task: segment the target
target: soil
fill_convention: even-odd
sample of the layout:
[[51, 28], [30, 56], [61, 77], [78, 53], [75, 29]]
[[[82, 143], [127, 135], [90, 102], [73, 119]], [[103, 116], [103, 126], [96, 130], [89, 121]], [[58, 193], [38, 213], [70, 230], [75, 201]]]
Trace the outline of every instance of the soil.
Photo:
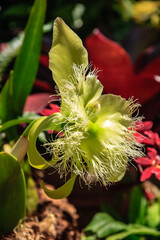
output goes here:
[[23, 224], [19, 223], [12, 233], [5, 235], [0, 235], [0, 240], [11, 240], [9, 239], [18, 240], [80, 240], [80, 233], [78, 229], [78, 223], [77, 225], [78, 216], [77, 212], [74, 206], [69, 203], [67, 199], [55, 200], [48, 198], [45, 194], [42, 189], [38, 189], [39, 195], [39, 200], [38, 207], [36, 212], [33, 216], [25, 218]]

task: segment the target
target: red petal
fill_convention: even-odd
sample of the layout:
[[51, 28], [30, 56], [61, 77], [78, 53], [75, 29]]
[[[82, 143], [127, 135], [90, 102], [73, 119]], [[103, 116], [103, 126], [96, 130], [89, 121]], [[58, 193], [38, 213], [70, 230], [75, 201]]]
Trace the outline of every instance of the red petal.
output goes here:
[[43, 55], [41, 54], [39, 59], [40, 63], [44, 65], [44, 66], [48, 68], [49, 64], [49, 57], [47, 55]]
[[137, 158], [135, 161], [136, 163], [141, 165], [142, 166], [148, 166], [152, 165], [152, 163], [151, 159], [150, 159], [146, 157], [142, 158], [144, 157], [139, 157], [141, 158]]
[[139, 74], [135, 76], [135, 87], [137, 87], [137, 92], [135, 92], [134, 96], [139, 99], [140, 102], [144, 102], [147, 100], [148, 100], [155, 95], [160, 91], [160, 58], [157, 58], [154, 60], [145, 67]]
[[101, 34], [99, 30], [95, 30], [86, 40], [85, 44], [89, 54], [90, 61], [100, 70], [99, 74], [99, 78], [102, 83], [104, 87], [104, 92], [107, 92], [121, 95], [123, 97], [127, 98], [134, 95], [134, 98], [138, 98], [139, 102], [143, 103], [152, 97], [160, 91], [160, 58], [158, 58], [151, 63], [146, 66], [141, 72], [135, 76], [132, 63], [130, 58], [126, 51], [118, 44], [110, 40]]
[[49, 98], [50, 94], [48, 93], [38, 93], [30, 95], [29, 95], [25, 104], [25, 106], [23, 112], [32, 112], [39, 113], [42, 109], [48, 105]]
[[150, 159], [155, 160], [155, 159], [157, 155], [157, 150], [154, 148], [149, 148], [148, 146], [147, 151], [147, 155]]
[[60, 112], [60, 107], [58, 105], [54, 104], [49, 104], [49, 107], [56, 112]]
[[155, 137], [154, 133], [150, 130], [149, 131], [145, 131], [144, 134], [148, 136], [148, 138], [146, 138], [144, 143], [147, 144], [154, 145], [155, 143]]
[[159, 133], [155, 133], [155, 139], [156, 143], [160, 149], [160, 138], [158, 134]]
[[155, 173], [156, 178], [159, 180], [160, 180], [160, 169], [158, 167]]
[[34, 83], [34, 86], [38, 88], [44, 90], [42, 91], [52, 92], [53, 93], [54, 92], [54, 88], [52, 87], [50, 83], [47, 82], [42, 80], [36, 79]]
[[160, 83], [158, 83], [155, 79], [155, 74], [145, 71], [146, 67], [142, 72], [137, 75], [135, 75], [134, 79], [134, 83], [133, 94], [134, 98], [137, 98], [140, 103], [143, 103], [151, 98], [155, 95], [160, 91]]
[[144, 140], [146, 137], [141, 134], [137, 132], [133, 134], [135, 135], [134, 136], [137, 142], [142, 143], [144, 142]]
[[160, 180], [160, 168], [156, 167], [152, 167], [152, 173], [154, 173], [157, 179]]
[[141, 132], [139, 133], [144, 133], [142, 132], [147, 131], [151, 129], [153, 125], [153, 122], [151, 121], [147, 121], [141, 122], [143, 121], [138, 121], [136, 124], [136, 131]]
[[150, 168], [147, 168], [143, 171], [141, 176], [140, 181], [145, 181], [147, 179], [151, 177], [152, 173], [152, 167], [148, 167]]
[[44, 110], [40, 111], [40, 114], [45, 116], [49, 116], [57, 112], [60, 112], [60, 107], [58, 105], [54, 104], [52, 104], [48, 105], [52, 108], [50, 109], [42, 109]]
[[120, 45], [115, 42], [110, 40], [103, 35], [99, 30], [96, 30], [86, 39], [85, 44], [89, 54], [89, 58], [92, 63], [101, 71], [98, 73], [100, 81], [101, 81], [104, 87], [104, 92], [114, 93], [115, 94], [119, 94], [124, 97], [128, 97], [127, 98], [131, 95], [131, 91], [132, 87], [134, 87], [133, 83], [133, 79], [132, 79], [134, 74], [133, 69], [133, 65], [129, 56], [127, 53]]

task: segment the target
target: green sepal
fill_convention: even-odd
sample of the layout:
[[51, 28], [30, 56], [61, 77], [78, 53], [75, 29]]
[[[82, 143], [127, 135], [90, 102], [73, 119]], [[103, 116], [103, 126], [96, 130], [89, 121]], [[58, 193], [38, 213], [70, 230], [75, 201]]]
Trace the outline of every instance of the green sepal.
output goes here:
[[131, 124], [131, 116], [130, 112], [131, 108], [129, 108], [130, 104], [130, 102], [120, 96], [111, 94], [104, 94], [106, 95], [102, 95], [98, 100], [99, 105], [100, 103], [100, 110], [96, 117], [97, 119], [95, 120], [96, 124], [102, 126], [105, 121], [107, 120], [111, 120], [115, 122], [117, 122], [126, 127], [129, 127]]
[[52, 72], [54, 81], [55, 81], [60, 91], [61, 91], [61, 88], [64, 88], [64, 79], [67, 80], [69, 76], [73, 76], [74, 75], [73, 68], [73, 64], [80, 65], [84, 64], [83, 65], [83, 70], [87, 67], [88, 63], [88, 56], [87, 52], [82, 43], [81, 39], [66, 25], [62, 19], [58, 17], [54, 22], [53, 31], [53, 40], [51, 49], [49, 53], [49, 66]]
[[31, 123], [32, 125], [28, 133], [29, 146], [27, 152], [29, 164], [34, 167], [40, 169], [44, 169], [48, 167], [50, 167], [49, 166], [45, 159], [41, 156], [36, 147], [36, 141], [39, 135], [42, 131], [51, 130], [61, 130], [60, 127], [61, 124], [59, 122], [61, 114], [57, 113], [47, 117], [41, 117], [33, 123]]
[[8, 232], [12, 231], [15, 226], [17, 225], [20, 220], [24, 218], [25, 214], [25, 206], [26, 192], [25, 190], [26, 188], [24, 175], [19, 163], [16, 158], [12, 155], [5, 152], [1, 152], [0, 155], [0, 173], [1, 171], [0, 178], [0, 232]]
[[100, 81], [99, 81], [95, 75], [89, 74], [91, 75], [87, 75], [86, 79], [83, 83], [83, 93], [82, 97], [84, 101], [84, 106], [89, 105], [95, 102], [101, 95], [103, 90], [103, 86]]
[[55, 190], [50, 190], [46, 188], [42, 180], [41, 185], [41, 186], [44, 191], [48, 197], [49, 197], [53, 199], [60, 199], [68, 197], [72, 191], [76, 178], [76, 176], [74, 173], [71, 178], [63, 185], [59, 188]]

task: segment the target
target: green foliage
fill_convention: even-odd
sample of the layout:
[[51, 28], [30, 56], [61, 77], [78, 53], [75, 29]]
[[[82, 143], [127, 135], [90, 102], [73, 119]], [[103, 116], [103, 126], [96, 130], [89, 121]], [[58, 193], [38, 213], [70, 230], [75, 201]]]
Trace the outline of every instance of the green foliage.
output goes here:
[[39, 56], [41, 47], [42, 33], [42, 28], [44, 23], [44, 19], [46, 10], [46, 0], [36, 0], [32, 9], [25, 31], [25, 35], [22, 47], [20, 52], [16, 60], [14, 68], [13, 74], [10, 78], [6, 83], [1, 93], [0, 106], [0, 116], [3, 122], [15, 118], [15, 116], [22, 114], [23, 109], [26, 99], [32, 88], [33, 83], [35, 78], [39, 62]]
[[[39, 62], [39, 56], [41, 48], [42, 34], [43, 27], [46, 9], [46, 0], [35, 0], [25, 31], [25, 34], [22, 46], [15, 63], [14, 70], [10, 72], [10, 77], [2, 89], [0, 99], [0, 117], [2, 122], [1, 131], [6, 131], [7, 137], [11, 135], [14, 140], [16, 139], [14, 130], [15, 130], [14, 126], [23, 122], [30, 123], [38, 116], [34, 115], [25, 115], [21, 117], [23, 109], [26, 99], [31, 90], [36, 74]], [[0, 154], [0, 170], [1, 174], [0, 181], [0, 232], [8, 232], [12, 230], [25, 215], [26, 209], [26, 186], [23, 171], [18, 161], [14, 156], [20, 155], [22, 152], [22, 161], [26, 153], [27, 143], [21, 143], [21, 139], [12, 151], [13, 155], [2, 152]], [[27, 196], [28, 212], [30, 213], [35, 210], [38, 196], [35, 194], [34, 190], [33, 182], [28, 181]], [[34, 200], [31, 200], [31, 196], [33, 197], [34, 194]], [[17, 10], [13, 8], [12, 10]]]
[[129, 212], [129, 222], [131, 223], [144, 224], [145, 219], [146, 211], [148, 204], [148, 203], [142, 191], [139, 187], [135, 186], [132, 190], [130, 199]]
[[28, 176], [26, 182], [26, 204], [27, 214], [30, 215], [31, 215], [36, 211], [38, 202], [38, 195], [35, 183], [33, 179], [31, 178], [33, 177]]
[[14, 68], [13, 81], [13, 100], [14, 98], [13, 106], [14, 110], [17, 114], [18, 115], [22, 113], [23, 108], [26, 98], [30, 92], [32, 88], [33, 82], [35, 79], [36, 74], [39, 62], [39, 56], [41, 48], [42, 34], [42, 29], [44, 22], [46, 7], [46, 0], [36, 0], [32, 9], [31, 13], [25, 32], [25, 36], [23, 44], [20, 53], [17, 58], [16, 61]]
[[17, 36], [7, 43], [8, 44], [4, 51], [3, 50], [0, 54], [0, 81], [2, 81], [2, 76], [9, 64], [12, 60], [12, 59], [18, 55], [20, 47], [21, 47], [24, 36], [24, 33], [22, 32], [20, 32]]
[[25, 215], [25, 183], [24, 175], [19, 163], [16, 158], [9, 154], [2, 152], [0, 154], [0, 170], [1, 174], [0, 181], [0, 232], [7, 232], [12, 231], [14, 227], [18, 224], [19, 220], [23, 218]]
[[159, 223], [160, 225], [160, 204], [157, 202], [153, 203], [155, 204], [149, 206], [147, 209], [146, 224], [151, 227], [155, 228], [158, 227]]
[[160, 232], [153, 228], [150, 228], [143, 225], [137, 224], [126, 224], [122, 222], [117, 221], [111, 217], [111, 216], [106, 213], [97, 213], [93, 218], [89, 224], [85, 229], [85, 235], [82, 239], [84, 240], [101, 239], [105, 238], [107, 240], [120, 240], [124, 239], [129, 236], [134, 236], [138, 235], [145, 236], [145, 235], [149, 236], [153, 236], [157, 237], [160, 236]]
[[105, 213], [97, 213], [93, 218], [91, 222], [89, 224], [85, 229], [86, 232], [93, 232], [99, 238], [103, 238], [109, 235], [126, 229], [126, 225], [124, 223], [117, 221], [110, 216], [109, 214]]
[[88, 225], [85, 229], [85, 234], [81, 240], [95, 240], [99, 239], [112, 240], [141, 240], [145, 238], [146, 240], [159, 239], [160, 237], [160, 230], [159, 232], [160, 220], [159, 214], [160, 212], [160, 206], [159, 201], [155, 200], [149, 205], [140, 187], [137, 186], [132, 189], [130, 198], [129, 211], [128, 215], [129, 223], [120, 222], [115, 219], [109, 214], [105, 212], [101, 212], [96, 214]]

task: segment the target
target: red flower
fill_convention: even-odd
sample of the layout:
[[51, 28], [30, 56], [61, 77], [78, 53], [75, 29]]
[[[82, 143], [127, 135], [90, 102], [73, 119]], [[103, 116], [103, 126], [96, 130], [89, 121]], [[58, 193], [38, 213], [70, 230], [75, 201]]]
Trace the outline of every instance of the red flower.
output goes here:
[[147, 157], [141, 157], [137, 159], [136, 158], [136, 163], [137, 163], [144, 167], [148, 167], [146, 169], [142, 171], [141, 177], [140, 179], [141, 181], [145, 181], [146, 179], [150, 178], [152, 174], [156, 174], [155, 175], [158, 180], [160, 180], [160, 156], [158, 154], [156, 149], [152, 148], [149, 148], [148, 146], [147, 151]]
[[[60, 112], [60, 107], [58, 105], [54, 104], [49, 104], [49, 107], [51, 108], [46, 108], [40, 111], [40, 114], [45, 116], [49, 116], [57, 112]], [[55, 131], [49, 130], [48, 132], [49, 134], [53, 133], [57, 133], [57, 131]], [[58, 134], [61, 136], [64, 134], [61, 132]]]
[[58, 105], [54, 104], [49, 104], [50, 109], [46, 108], [40, 111], [40, 114], [45, 116], [49, 116], [57, 112], [60, 112], [60, 107]]
[[134, 95], [134, 98], [138, 98], [140, 103], [143, 103], [152, 97], [160, 91], [160, 80], [159, 82], [160, 76], [160, 58], [156, 59], [146, 66], [140, 73], [136, 74], [134, 71], [134, 66], [129, 55], [127, 53], [120, 45], [110, 40], [102, 34], [99, 30], [96, 30], [86, 39], [85, 44], [88, 51], [90, 60], [93, 64], [95, 66], [99, 69], [99, 78], [102, 83], [104, 87], [104, 92], [107, 92], [120, 95], [123, 97], [128, 98]]
[[148, 121], [144, 122], [139, 122], [136, 126], [136, 131], [138, 132], [135, 136], [138, 142], [148, 145], [147, 149], [147, 156], [138, 158], [135, 160], [138, 165], [141, 172], [141, 176], [140, 180], [143, 181], [151, 177], [152, 174], [156, 174], [155, 175], [158, 180], [160, 180], [160, 154], [159, 156], [160, 148], [160, 138], [158, 134], [159, 133], [155, 133], [150, 130], [153, 124], [152, 122]]
[[136, 140], [140, 143], [146, 144], [149, 145], [153, 145], [155, 144], [154, 135], [154, 134], [151, 130], [150, 132], [151, 127], [152, 129], [153, 123], [152, 121], [146, 121], [144, 122], [141, 121], [137, 122], [137, 123], [135, 127], [136, 132], [135, 135]]

